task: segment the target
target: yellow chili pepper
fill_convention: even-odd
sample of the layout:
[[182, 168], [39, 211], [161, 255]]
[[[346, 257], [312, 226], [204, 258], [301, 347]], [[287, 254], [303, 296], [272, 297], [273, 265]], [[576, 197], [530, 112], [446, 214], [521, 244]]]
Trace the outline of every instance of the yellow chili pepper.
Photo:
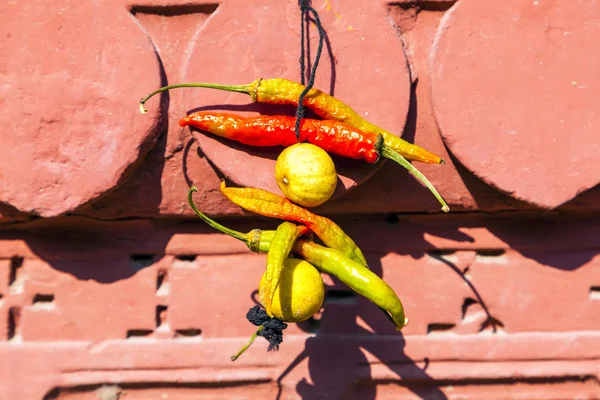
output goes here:
[[235, 204], [245, 209], [263, 216], [272, 217], [289, 221], [293, 221], [305, 225], [312, 231], [328, 246], [339, 250], [344, 254], [362, 265], [366, 267], [367, 263], [361, 251], [355, 243], [339, 226], [329, 219], [325, 217], [317, 215], [303, 208], [292, 203], [284, 197], [274, 194], [262, 189], [254, 188], [236, 188], [226, 187], [224, 180], [221, 184], [221, 192]]

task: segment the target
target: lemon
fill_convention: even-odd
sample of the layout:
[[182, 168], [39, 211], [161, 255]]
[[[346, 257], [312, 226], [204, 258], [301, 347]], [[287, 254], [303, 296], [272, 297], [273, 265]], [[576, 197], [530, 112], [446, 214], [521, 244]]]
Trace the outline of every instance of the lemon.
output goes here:
[[338, 177], [333, 160], [326, 151], [314, 145], [307, 143], [298, 143], [283, 150], [276, 162], [275, 174], [277, 183], [284, 196], [294, 203], [306, 207], [314, 207], [322, 204], [332, 196], [336, 188]]
[[[306, 261], [299, 259], [289, 258], [285, 260], [281, 276], [272, 301], [272, 310], [273, 316], [282, 321], [287, 322], [301, 322], [306, 320], [316, 313], [322, 306], [324, 299], [325, 287], [320, 273], [315, 267]], [[266, 272], [260, 280], [259, 289], [259, 296], [260, 302], [264, 305], [265, 292], [264, 287]]]

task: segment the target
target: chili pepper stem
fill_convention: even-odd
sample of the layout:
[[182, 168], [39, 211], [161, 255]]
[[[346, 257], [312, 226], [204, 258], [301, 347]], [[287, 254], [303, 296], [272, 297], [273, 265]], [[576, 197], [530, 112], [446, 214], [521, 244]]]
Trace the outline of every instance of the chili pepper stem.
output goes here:
[[139, 105], [139, 109], [142, 114], [146, 114], [148, 112], [144, 107], [145, 103], [152, 97], [157, 94], [167, 91], [171, 89], [191, 87], [209, 88], [233, 92], [238, 92], [248, 94], [252, 96], [252, 89], [253, 84], [245, 85], [228, 85], [209, 83], [195, 82], [190, 83], [183, 83], [170, 85], [162, 87], [151, 93], [146, 97], [141, 99]]
[[428, 179], [415, 167], [411, 164], [403, 157], [388, 146], [384, 144], [381, 147], [381, 155], [396, 162], [401, 165], [406, 169], [416, 178], [424, 184], [432, 193], [440, 203], [442, 206], [442, 212], [449, 212], [449, 208], [448, 205]]
[[226, 227], [211, 219], [198, 210], [193, 201], [192, 197], [193, 193], [198, 191], [197, 187], [193, 186], [188, 191], [188, 202], [190, 206], [196, 214], [196, 215], [210, 226], [241, 241], [248, 243], [250, 242], [248, 235], [231, 229]]
[[260, 325], [257, 330], [251, 337], [247, 344], [234, 355], [231, 357], [231, 361], [236, 361], [253, 343], [257, 337], [260, 332], [264, 329], [264, 325]]

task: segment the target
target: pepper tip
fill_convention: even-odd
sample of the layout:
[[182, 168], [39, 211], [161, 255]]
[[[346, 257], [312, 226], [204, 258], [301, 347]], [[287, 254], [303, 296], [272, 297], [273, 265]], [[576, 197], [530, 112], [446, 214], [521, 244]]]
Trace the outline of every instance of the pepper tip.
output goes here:
[[271, 309], [271, 306], [267, 307], [269, 308], [265, 307], [265, 310], [268, 317], [273, 318], [274, 318], [274, 316]]
[[443, 165], [447, 163], [446, 162], [445, 160], [440, 158], [439, 164]]
[[404, 327], [406, 327], [409, 321], [410, 320], [406, 317], [405, 316], [404, 324], [401, 326], [397, 326], [396, 329], [397, 331], [401, 331]]
[[442, 211], [446, 213], [448, 213], [450, 210], [448, 205], [444, 205], [442, 208]]
[[140, 101], [139, 106], [139, 110], [142, 114], [146, 114], [147, 112], [148, 111], [144, 108], [144, 104], [145, 104], [143, 100], [145, 100], [143, 99], [141, 100]]
[[182, 127], [186, 127], [184, 126], [190, 125], [190, 117], [191, 116], [187, 115], [186, 116], [181, 119], [180, 118], [179, 125]]

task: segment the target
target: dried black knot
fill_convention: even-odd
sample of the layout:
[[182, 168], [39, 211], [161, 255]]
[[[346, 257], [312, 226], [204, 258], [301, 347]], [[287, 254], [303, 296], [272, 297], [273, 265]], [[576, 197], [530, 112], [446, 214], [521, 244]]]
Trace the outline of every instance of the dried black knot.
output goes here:
[[279, 349], [279, 345], [283, 340], [283, 330], [287, 328], [287, 324], [275, 318], [269, 317], [265, 311], [260, 306], [256, 305], [247, 312], [246, 317], [254, 326], [263, 326], [262, 330], [258, 332], [258, 336], [264, 337], [269, 343], [268, 351], [276, 351]]

